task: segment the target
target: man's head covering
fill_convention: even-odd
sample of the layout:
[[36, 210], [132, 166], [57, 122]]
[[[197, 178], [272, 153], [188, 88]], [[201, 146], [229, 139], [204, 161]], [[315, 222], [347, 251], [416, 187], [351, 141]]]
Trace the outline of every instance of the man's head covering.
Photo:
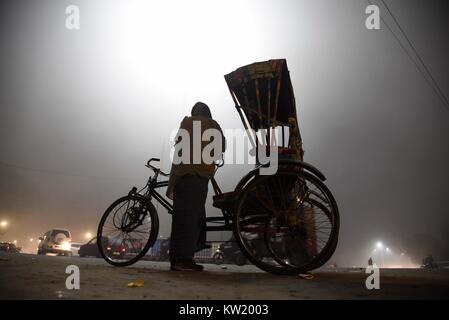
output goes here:
[[209, 108], [205, 103], [201, 102], [197, 102], [193, 107], [191, 113], [192, 116], [201, 116], [209, 118], [212, 118], [212, 116]]

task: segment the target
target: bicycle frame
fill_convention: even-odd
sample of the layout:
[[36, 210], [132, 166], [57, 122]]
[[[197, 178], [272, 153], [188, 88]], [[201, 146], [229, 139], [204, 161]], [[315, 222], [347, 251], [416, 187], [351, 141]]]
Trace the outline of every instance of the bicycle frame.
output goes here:
[[[138, 194], [144, 197], [147, 201], [151, 201], [153, 198], [171, 214], [173, 213], [173, 204], [166, 199], [163, 195], [157, 191], [157, 189], [167, 187], [170, 180], [158, 181], [158, 178], [160, 171], [159, 169], [154, 169], [155, 175], [150, 177], [145, 187], [137, 192], [137, 188], [134, 186], [130, 193]], [[211, 231], [233, 231], [233, 225], [231, 221], [231, 218], [227, 212], [221, 208], [222, 216], [206, 217], [206, 224], [211, 223], [218, 224], [222, 225], [206, 225], [206, 232]], [[215, 195], [220, 194], [221, 192], [214, 178], [211, 179]], [[146, 190], [143, 194], [142, 195], [141, 191]]]

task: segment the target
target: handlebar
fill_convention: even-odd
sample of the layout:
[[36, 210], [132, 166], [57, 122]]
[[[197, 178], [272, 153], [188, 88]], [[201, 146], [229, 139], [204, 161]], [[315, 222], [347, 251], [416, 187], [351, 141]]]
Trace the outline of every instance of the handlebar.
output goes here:
[[224, 157], [222, 153], [221, 158], [222, 159], [215, 161], [214, 162], [214, 163], [217, 169], [223, 166], [224, 164]]
[[153, 161], [157, 161], [158, 162], [161, 160], [158, 158], [152, 158], [150, 159], [149, 159], [146, 165], [146, 167], [147, 167], [160, 174], [165, 177], [168, 177], [169, 175], [169, 173], [165, 173], [159, 168], [154, 167], [156, 166], [151, 165], [152, 160]]

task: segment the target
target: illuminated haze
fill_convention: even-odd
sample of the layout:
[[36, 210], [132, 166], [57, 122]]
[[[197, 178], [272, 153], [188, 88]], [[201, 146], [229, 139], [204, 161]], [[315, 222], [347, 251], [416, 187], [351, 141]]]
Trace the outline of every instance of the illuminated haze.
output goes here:
[[[277, 58], [287, 58], [295, 93], [306, 160], [322, 170], [339, 205], [341, 217], [340, 243], [332, 261], [345, 265], [364, 264], [377, 240], [381, 240], [396, 251], [405, 251], [417, 260], [429, 252], [439, 259], [449, 259], [448, 239], [449, 114], [384, 25], [377, 32], [365, 29], [365, 1], [35, 1], [1, 1], [1, 49], [0, 170], [0, 218], [10, 221], [9, 230], [0, 239], [24, 243], [31, 237], [36, 238], [52, 227], [68, 227], [72, 232], [74, 241], [84, 241], [85, 232], [95, 232], [100, 216], [108, 205], [135, 185], [142, 186], [150, 173], [143, 165], [149, 157], [162, 157], [164, 169], [169, 170], [169, 136], [196, 101], [205, 101], [211, 108], [213, 116], [224, 128], [242, 128], [223, 76], [238, 67], [254, 62]], [[447, 34], [448, 8], [441, 10], [442, 1], [395, 1], [390, 6], [448, 96], [449, 92]], [[218, 172], [217, 179], [223, 190], [231, 190], [250, 166], [227, 165]], [[70, 4], [80, 5], [81, 30], [69, 32], [65, 27], [65, 7]], [[160, 207], [161, 235], [168, 236], [171, 218]], [[218, 214], [217, 210], [209, 209], [208, 215]]]

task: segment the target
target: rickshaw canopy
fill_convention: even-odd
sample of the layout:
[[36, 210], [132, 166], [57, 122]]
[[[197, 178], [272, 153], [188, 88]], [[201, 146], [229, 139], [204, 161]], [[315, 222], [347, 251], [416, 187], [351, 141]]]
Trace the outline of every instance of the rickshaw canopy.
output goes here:
[[241, 110], [245, 114], [250, 127], [255, 130], [273, 128], [278, 125], [289, 126], [289, 118], [296, 118], [296, 109], [295, 100], [287, 63], [285, 59], [275, 59], [266, 61], [253, 63], [239, 68], [224, 76], [236, 106], [241, 116]]

